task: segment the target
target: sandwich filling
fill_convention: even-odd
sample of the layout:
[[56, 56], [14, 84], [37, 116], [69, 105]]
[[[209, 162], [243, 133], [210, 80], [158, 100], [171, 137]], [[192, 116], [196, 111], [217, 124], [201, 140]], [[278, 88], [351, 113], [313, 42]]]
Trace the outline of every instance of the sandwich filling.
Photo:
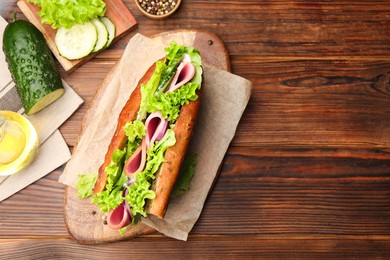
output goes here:
[[153, 181], [160, 167], [165, 160], [164, 155], [166, 150], [175, 144], [176, 140], [174, 129], [182, 106], [198, 98], [197, 91], [201, 86], [203, 73], [200, 55], [198, 51], [191, 47], [181, 46], [173, 42], [165, 50], [167, 54], [164, 61], [157, 61], [155, 70], [149, 81], [141, 87], [141, 99], [140, 108], [135, 120], [126, 124], [124, 128], [127, 138], [125, 148], [115, 150], [112, 156], [110, 164], [106, 167], [107, 180], [104, 191], [92, 195], [93, 186], [97, 178], [96, 174], [79, 175], [79, 180], [76, 186], [81, 198], [92, 196], [92, 200], [103, 212], [107, 212], [107, 224], [114, 229], [120, 229], [131, 223], [136, 224], [141, 218], [148, 216], [145, 208], [147, 201], [155, 198], [155, 192], [151, 189]]

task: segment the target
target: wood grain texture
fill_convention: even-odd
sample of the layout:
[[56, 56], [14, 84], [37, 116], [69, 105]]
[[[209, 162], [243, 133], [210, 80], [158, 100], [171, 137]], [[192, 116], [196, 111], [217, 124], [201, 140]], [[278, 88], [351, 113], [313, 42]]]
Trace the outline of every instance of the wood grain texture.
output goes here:
[[[390, 9], [386, 3], [378, 1], [368, 5], [360, 2], [346, 2], [340, 1], [329, 3], [307, 3], [300, 1], [286, 3], [282, 1], [260, 3], [256, 1], [218, 1], [208, 2], [209, 9], [203, 0], [192, 4], [184, 3], [180, 7], [179, 15], [175, 14], [165, 22], [159, 23], [145, 18], [140, 25], [140, 31], [147, 32], [146, 35], [180, 27], [191, 28], [195, 23], [199, 29], [213, 29], [226, 43], [232, 63], [233, 72], [254, 82], [253, 95], [247, 111], [241, 124], [234, 145], [259, 145], [263, 147], [325, 147], [378, 148], [383, 149], [389, 146], [389, 91], [386, 84], [386, 76], [390, 67], [388, 43], [390, 39], [384, 32], [390, 25], [384, 14]], [[63, 131], [69, 131], [69, 144], [74, 140], [73, 124]], [[126, 44], [121, 42], [117, 48], [124, 48]], [[206, 23], [212, 18], [213, 24]]]
[[[56, 30], [49, 25], [40, 23], [42, 22], [38, 14], [40, 8], [26, 0], [21, 0], [16, 3], [20, 9], [30, 22], [34, 24], [42, 33], [49, 47], [56, 58], [62, 66], [67, 72], [71, 72], [104, 50], [89, 54], [88, 56], [78, 60], [69, 60], [61, 56], [58, 51], [55, 42]], [[115, 42], [137, 26], [137, 22], [133, 16], [126, 7], [121, 0], [106, 0], [106, 11], [105, 15], [115, 24], [115, 37], [113, 42]]]
[[[390, 98], [389, 80], [390, 63], [384, 62], [322, 61], [257, 62], [243, 57], [235, 59], [235, 64], [241, 64], [237, 72], [247, 78], [251, 78], [257, 87], [252, 92], [252, 100], [249, 104], [238, 130], [237, 137], [234, 141], [234, 145], [243, 145], [269, 147], [275, 146], [282, 147], [328, 147], [377, 148], [385, 149], [390, 147], [390, 109]], [[251, 76], [247, 71], [256, 71], [256, 77]]]
[[[231, 60], [239, 67], [235, 69], [236, 73], [254, 82], [251, 99], [238, 128], [236, 137], [233, 141], [233, 146], [285, 147], [283, 148], [296, 147], [315, 149], [319, 148], [336, 149], [348, 148], [355, 149], [388, 149], [390, 145], [390, 104], [388, 82], [390, 67], [390, 62], [326, 61], [303, 61], [285, 62], [281, 61], [269, 62], [264, 62], [245, 57], [236, 58]], [[72, 119], [61, 128], [70, 145], [75, 142], [78, 127]], [[89, 96], [91, 91], [88, 88], [77, 90], [79, 94]], [[85, 111], [81, 109], [80, 114]]]
[[[195, 237], [189, 241], [185, 242], [174, 241], [164, 238], [139, 238], [135, 240], [111, 244], [92, 246], [83, 246], [69, 240], [61, 239], [54, 240], [44, 239], [36, 241], [31, 239], [21, 240], [11, 239], [7, 241], [0, 241], [0, 248], [9, 248], [14, 252], [13, 257], [20, 259], [27, 259], [31, 258], [40, 259], [111, 259], [114, 254], [116, 259], [159, 259], [163, 257], [169, 259], [180, 259], [184, 258], [197, 259], [215, 259], [221, 257], [232, 259], [337, 259], [387, 259], [390, 255], [390, 242], [380, 238], [354, 239], [348, 238], [344, 240], [339, 240], [325, 237], [321, 239], [322, 243], [318, 243], [318, 239], [293, 238], [285, 237], [281, 239], [266, 238], [259, 236], [254, 238], [245, 236], [223, 237], [215, 236], [213, 237]], [[0, 250], [0, 258], [6, 258], [10, 256]], [[291, 248], [295, 248], [295, 253], [291, 254]], [[210, 250], [210, 244], [215, 245]]]
[[[342, 1], [315, 1], [201, 0], [183, 1], [177, 12], [168, 19], [157, 21], [146, 18], [137, 10], [133, 0], [123, 0], [138, 22], [137, 28], [69, 75], [57, 62], [63, 78], [87, 101], [60, 129], [70, 146], [75, 145], [82, 120], [91, 101], [106, 75], [120, 58], [130, 38], [138, 32], [147, 36], [178, 29], [201, 29], [216, 33], [225, 43], [230, 55], [231, 68], [234, 73], [253, 81], [252, 96], [221, 169], [221, 173], [187, 242], [176, 241], [156, 234], [131, 240], [96, 246], [80, 245], [70, 239], [62, 219], [63, 186], [56, 182], [61, 172], [61, 168], [0, 204], [0, 258], [81, 259], [110, 259], [119, 252], [125, 258], [178, 258], [213, 259], [217, 258], [282, 259], [389, 259], [390, 180], [389, 107], [390, 36], [389, 1]], [[11, 22], [13, 10], [23, 17], [14, 0], [4, 0], [0, 6], [0, 14]]]
[[[276, 235], [317, 236], [328, 235], [334, 238], [341, 236], [360, 236], [389, 238], [390, 226], [390, 191], [390, 159], [370, 159], [364, 160], [350, 156], [328, 156], [318, 157], [290, 150], [290, 154], [264, 149], [241, 147], [230, 148], [222, 166], [220, 176], [208, 198], [199, 220], [192, 231], [190, 236], [210, 235], [233, 236], [242, 234], [263, 235]], [[63, 185], [56, 182], [63, 169], [55, 172], [0, 204], [1, 237], [39, 236], [58, 236], [63, 237], [67, 235], [63, 222]], [[33, 202], [35, 206], [25, 207], [22, 206]], [[29, 222], [24, 218], [24, 214], [28, 214]], [[44, 196], [50, 193], [50, 197]]]

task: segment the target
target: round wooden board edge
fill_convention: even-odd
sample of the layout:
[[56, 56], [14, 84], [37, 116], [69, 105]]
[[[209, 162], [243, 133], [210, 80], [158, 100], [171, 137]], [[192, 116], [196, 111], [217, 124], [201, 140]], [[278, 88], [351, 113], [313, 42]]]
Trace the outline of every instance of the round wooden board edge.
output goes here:
[[[220, 37], [213, 33], [205, 30], [187, 29], [181, 29], [177, 30], [164, 32], [153, 35], [149, 38], [154, 38], [161, 37], [167, 39], [175, 40], [175, 36], [182, 34], [195, 34], [195, 37], [193, 47], [197, 48], [201, 53], [203, 61], [213, 66], [231, 72], [231, 67], [230, 60], [227, 48], [225, 44]], [[142, 232], [137, 232], [133, 234], [126, 234], [122, 236], [118, 233], [118, 237], [107, 239], [104, 238], [100, 239], [91, 239], [91, 237], [81, 236], [73, 230], [69, 223], [67, 212], [68, 198], [75, 195], [77, 191], [71, 187], [65, 186], [64, 191], [64, 220], [66, 228], [71, 238], [81, 244], [99, 244], [125, 240], [138, 236], [151, 234], [156, 232], [158, 232], [151, 228], [147, 228]], [[88, 123], [94, 116], [95, 107], [99, 102], [104, 92], [105, 85], [109, 82], [112, 74], [117, 68], [118, 61], [105, 77], [98, 89], [90, 104], [82, 121], [78, 137], [75, 146], [76, 147], [79, 139]], [[219, 167], [214, 183], [218, 177], [221, 167]], [[209, 49], [213, 49], [205, 53], [205, 50]], [[211, 186], [209, 194], [213, 188]], [[219, 60], [212, 60], [216, 58]], [[211, 52], [211, 54], [206, 54]]]

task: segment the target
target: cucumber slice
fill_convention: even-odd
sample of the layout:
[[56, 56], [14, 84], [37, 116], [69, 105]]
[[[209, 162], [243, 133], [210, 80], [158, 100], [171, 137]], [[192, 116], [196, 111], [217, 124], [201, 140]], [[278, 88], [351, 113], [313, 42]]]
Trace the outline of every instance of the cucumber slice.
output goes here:
[[93, 52], [96, 52], [101, 50], [105, 47], [108, 40], [108, 32], [103, 22], [96, 18], [95, 18], [91, 20], [94, 25], [95, 25], [97, 32], [98, 38], [95, 46]]
[[71, 28], [67, 29], [63, 27], [58, 28], [55, 38], [55, 42], [60, 55], [70, 60], [75, 60], [80, 59], [88, 55], [93, 51], [98, 39], [97, 32], [96, 28], [92, 22], [86, 22], [83, 24], [74, 24]]
[[107, 17], [100, 17], [100, 19], [104, 24], [105, 25], [108, 32], [108, 40], [105, 47], [106, 47], [110, 46], [115, 37], [116, 33], [116, 28], [113, 22]]

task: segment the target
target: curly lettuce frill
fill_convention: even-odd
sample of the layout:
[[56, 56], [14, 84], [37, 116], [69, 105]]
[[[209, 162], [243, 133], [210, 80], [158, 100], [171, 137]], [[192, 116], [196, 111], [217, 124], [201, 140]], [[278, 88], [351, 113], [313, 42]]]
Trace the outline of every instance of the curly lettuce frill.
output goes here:
[[62, 26], [66, 28], [70, 28], [75, 24], [82, 24], [94, 18], [100, 17], [105, 15], [106, 9], [106, 3], [102, 0], [35, 0], [27, 0], [41, 8], [41, 9], [38, 13], [41, 18], [41, 22], [44, 24], [49, 24], [54, 30]]

